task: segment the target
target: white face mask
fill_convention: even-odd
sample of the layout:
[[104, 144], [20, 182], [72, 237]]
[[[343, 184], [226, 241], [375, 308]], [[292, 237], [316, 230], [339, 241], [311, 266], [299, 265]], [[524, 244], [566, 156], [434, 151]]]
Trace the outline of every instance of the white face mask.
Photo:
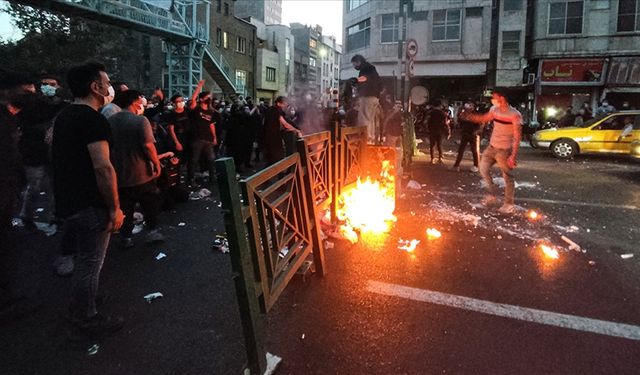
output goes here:
[[108, 94], [107, 96], [103, 96], [103, 105], [106, 105], [112, 102], [115, 96], [115, 91], [113, 87], [109, 85], [108, 90]]
[[295, 110], [291, 110], [290, 113], [292, 116], [296, 114], [296, 111]]
[[43, 94], [44, 95], [48, 97], [52, 97], [55, 96], [56, 92], [56, 88], [52, 86], [48, 85], [42, 85], [41, 87], [41, 91]]
[[176, 104], [176, 108], [179, 109], [183, 109], [185, 107], [185, 103], [183, 102], [177, 102]]

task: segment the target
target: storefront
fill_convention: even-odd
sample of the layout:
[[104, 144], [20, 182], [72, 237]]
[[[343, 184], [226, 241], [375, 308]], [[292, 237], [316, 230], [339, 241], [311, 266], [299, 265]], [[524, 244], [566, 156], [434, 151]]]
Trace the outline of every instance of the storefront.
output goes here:
[[536, 82], [536, 90], [535, 107], [537, 111], [539, 121], [544, 121], [555, 118], [569, 106], [577, 109], [587, 102], [592, 110], [596, 108], [602, 96], [604, 91], [607, 62], [606, 58], [586, 58], [584, 59], [559, 59], [541, 60], [538, 66], [538, 78]]
[[605, 96], [610, 103], [618, 109], [623, 109], [623, 104], [627, 103], [629, 107], [635, 109], [640, 108], [640, 57], [636, 56], [634, 57], [615, 57], [611, 59], [606, 85], [604, 91]]

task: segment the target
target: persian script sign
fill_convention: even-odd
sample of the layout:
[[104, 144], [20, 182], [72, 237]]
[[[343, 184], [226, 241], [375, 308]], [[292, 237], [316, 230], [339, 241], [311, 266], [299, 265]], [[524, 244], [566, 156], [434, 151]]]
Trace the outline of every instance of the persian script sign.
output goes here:
[[561, 60], [543, 60], [540, 70], [540, 81], [542, 84], [569, 83], [599, 85], [603, 84], [604, 79], [605, 59], [563, 59]]

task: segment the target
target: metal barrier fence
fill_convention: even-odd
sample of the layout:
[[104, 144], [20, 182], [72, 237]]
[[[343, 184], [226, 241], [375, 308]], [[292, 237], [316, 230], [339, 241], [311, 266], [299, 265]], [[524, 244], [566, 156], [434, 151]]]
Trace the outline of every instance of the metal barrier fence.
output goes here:
[[309, 135], [297, 141], [287, 140], [289, 156], [277, 163], [241, 181], [237, 181], [233, 158], [223, 158], [215, 161], [227, 235], [249, 366], [250, 374], [263, 374], [266, 367], [266, 354], [262, 344], [264, 316], [273, 306], [289, 282], [308, 257], [313, 256], [313, 264], [318, 274], [323, 276], [326, 271], [319, 216], [320, 211], [330, 208], [334, 219], [337, 206], [337, 197], [350, 184], [354, 183], [362, 171], [361, 165], [367, 138], [366, 127], [341, 128], [336, 122], [331, 131]]

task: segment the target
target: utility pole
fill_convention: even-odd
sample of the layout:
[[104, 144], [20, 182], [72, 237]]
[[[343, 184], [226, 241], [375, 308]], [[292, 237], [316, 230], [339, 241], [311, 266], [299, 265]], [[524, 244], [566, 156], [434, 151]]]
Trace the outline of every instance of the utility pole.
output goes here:
[[399, 19], [398, 40], [398, 55], [397, 82], [396, 88], [400, 90], [396, 94], [396, 98], [400, 99], [402, 103], [402, 107], [406, 110], [405, 89], [405, 80], [406, 74], [405, 63], [404, 44], [406, 37], [406, 17], [405, 8], [406, 0], [398, 0], [399, 6], [398, 21]]

